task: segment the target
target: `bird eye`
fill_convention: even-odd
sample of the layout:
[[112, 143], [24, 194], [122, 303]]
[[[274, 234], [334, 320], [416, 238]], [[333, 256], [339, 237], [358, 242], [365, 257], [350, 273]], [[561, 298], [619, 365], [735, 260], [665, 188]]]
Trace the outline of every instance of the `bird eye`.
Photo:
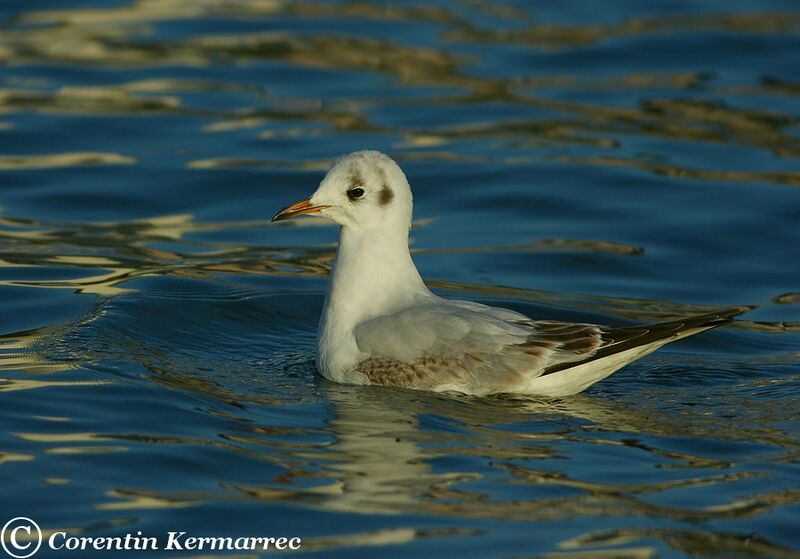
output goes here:
[[348, 197], [352, 200], [358, 199], [364, 195], [364, 189], [360, 187], [354, 187], [347, 192]]

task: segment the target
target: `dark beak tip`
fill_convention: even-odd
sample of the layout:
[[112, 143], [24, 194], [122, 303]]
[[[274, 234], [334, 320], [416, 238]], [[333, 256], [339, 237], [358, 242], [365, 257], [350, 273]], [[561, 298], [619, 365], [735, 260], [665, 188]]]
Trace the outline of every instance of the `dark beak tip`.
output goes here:
[[290, 218], [293, 214], [290, 208], [292, 207], [288, 207], [280, 210], [271, 218], [270, 222], [272, 223], [285, 220]]
[[313, 206], [308, 198], [284, 208], [274, 215], [270, 221], [271, 222], [275, 222], [289, 219], [297, 216], [309, 214], [316, 214], [329, 206], [322, 205], [318, 206]]

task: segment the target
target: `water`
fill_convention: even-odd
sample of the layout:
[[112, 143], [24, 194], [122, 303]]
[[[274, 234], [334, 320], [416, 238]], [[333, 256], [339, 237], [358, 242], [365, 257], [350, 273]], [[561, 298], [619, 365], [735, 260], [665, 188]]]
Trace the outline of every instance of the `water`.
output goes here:
[[[45, 530], [95, 537], [183, 530], [195, 536], [299, 536], [307, 556], [516, 558], [787, 557], [800, 553], [800, 405], [800, 80], [800, 15], [795, 1], [565, 2], [508, 3], [444, 0], [434, 3], [147, 0], [29, 0], [0, 2], [0, 456], [2, 519], [29, 515]], [[675, 344], [619, 372], [575, 398], [555, 402], [518, 397], [470, 398], [330, 384], [313, 370], [314, 334], [337, 231], [313, 220], [268, 224], [274, 211], [312, 192], [336, 155], [366, 147], [389, 152], [401, 162], [415, 189], [414, 257], [423, 275], [439, 294], [506, 306], [539, 318], [589, 320], [611, 325], [673, 317], [728, 304], [757, 306], [734, 325]], [[42, 552], [59, 557], [103, 554]]]

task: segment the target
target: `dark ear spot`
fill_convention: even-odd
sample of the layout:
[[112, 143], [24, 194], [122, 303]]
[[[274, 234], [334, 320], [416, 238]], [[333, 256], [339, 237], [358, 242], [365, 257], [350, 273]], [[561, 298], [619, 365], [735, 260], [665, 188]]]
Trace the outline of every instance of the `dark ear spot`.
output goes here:
[[379, 197], [378, 201], [380, 206], [385, 206], [389, 204], [392, 200], [394, 196], [393, 192], [385, 183], [379, 193]]
[[394, 196], [393, 191], [389, 188], [388, 184], [388, 180], [384, 169], [379, 167], [378, 169], [378, 173], [381, 184], [381, 189], [379, 192], [378, 202], [380, 206], [385, 206], [389, 204], [392, 200]]

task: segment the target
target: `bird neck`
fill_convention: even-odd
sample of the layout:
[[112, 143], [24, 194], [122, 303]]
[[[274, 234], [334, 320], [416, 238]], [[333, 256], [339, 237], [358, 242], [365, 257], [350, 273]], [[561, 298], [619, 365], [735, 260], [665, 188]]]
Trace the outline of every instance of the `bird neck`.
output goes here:
[[327, 291], [321, 326], [333, 320], [341, 327], [353, 327], [361, 321], [385, 314], [414, 300], [430, 294], [412, 260], [408, 244], [408, 229], [404, 227], [377, 227], [362, 229], [343, 227], [332, 272]]

